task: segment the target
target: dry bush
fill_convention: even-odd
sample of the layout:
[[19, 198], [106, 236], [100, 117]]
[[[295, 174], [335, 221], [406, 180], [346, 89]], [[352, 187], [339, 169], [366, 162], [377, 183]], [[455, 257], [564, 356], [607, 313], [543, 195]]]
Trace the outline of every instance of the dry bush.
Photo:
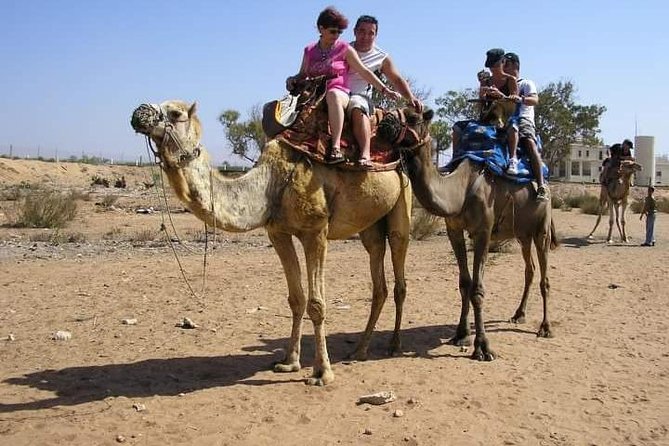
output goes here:
[[147, 229], [143, 229], [134, 232], [129, 238], [128, 241], [133, 242], [147, 242], [155, 240], [156, 234], [156, 230]]
[[9, 219], [12, 225], [18, 227], [49, 228], [59, 228], [63, 227], [76, 216], [77, 208], [77, 203], [71, 194], [64, 194], [57, 191], [38, 191], [28, 191], [25, 195], [15, 206], [13, 212], [10, 212]]
[[107, 240], [112, 240], [120, 238], [120, 236], [122, 232], [121, 228], [117, 227], [114, 227], [102, 235], [102, 239]]
[[411, 235], [414, 240], [422, 240], [437, 233], [442, 226], [443, 222], [442, 218], [431, 214], [422, 208], [414, 208], [411, 224]]
[[599, 206], [599, 198], [592, 195], [586, 195], [581, 198], [580, 203], [580, 208], [582, 213], [590, 215], [598, 215], [600, 209]]
[[83, 243], [87, 241], [86, 236], [80, 232], [62, 233], [57, 230], [53, 231], [41, 231], [30, 235], [29, 240], [32, 242], [44, 242], [53, 245], [59, 245], [65, 243]]
[[77, 190], [79, 189], [75, 189], [70, 192], [73, 199], [77, 200], [86, 201], [86, 202], [91, 201], [91, 193], [87, 191]]
[[110, 187], [110, 183], [108, 179], [101, 177], [97, 175], [93, 175], [91, 178], [91, 185], [100, 185], [104, 187], [108, 188]]
[[515, 249], [517, 244], [515, 239], [507, 239], [509, 240], [491, 241], [488, 251], [490, 253], [511, 253], [515, 252]]
[[112, 195], [107, 195], [103, 196], [101, 201], [100, 204], [103, 208], [107, 210], [113, 207], [118, 200], [119, 196], [118, 195], [110, 194]]

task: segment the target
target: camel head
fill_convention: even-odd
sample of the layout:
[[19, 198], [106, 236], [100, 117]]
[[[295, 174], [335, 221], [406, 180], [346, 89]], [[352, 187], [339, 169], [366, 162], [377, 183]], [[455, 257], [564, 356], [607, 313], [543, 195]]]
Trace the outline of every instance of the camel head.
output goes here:
[[386, 112], [378, 125], [377, 133], [379, 137], [401, 150], [412, 150], [424, 144], [430, 140], [429, 129], [434, 113], [432, 109], [425, 109], [422, 113], [418, 112], [411, 106]]
[[158, 104], [142, 104], [132, 113], [131, 125], [136, 132], [144, 134], [154, 142], [157, 148], [154, 153], [166, 167], [181, 167], [199, 156], [201, 152], [200, 140], [201, 136], [201, 124], [196, 114], [196, 102], [190, 105], [182, 101], [172, 100]]
[[625, 177], [628, 178], [632, 175], [642, 170], [642, 166], [634, 161], [632, 160], [621, 160], [619, 169], [621, 177]]

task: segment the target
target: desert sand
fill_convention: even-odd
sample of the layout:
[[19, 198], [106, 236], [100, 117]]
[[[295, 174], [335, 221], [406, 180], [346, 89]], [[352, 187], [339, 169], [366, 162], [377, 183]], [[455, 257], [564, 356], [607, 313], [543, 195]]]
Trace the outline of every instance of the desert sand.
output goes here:
[[[536, 338], [542, 314], [537, 278], [530, 299], [527, 324], [509, 323], [522, 292], [523, 262], [517, 245], [490, 255], [486, 272], [485, 316], [489, 339], [499, 358], [492, 362], [472, 362], [467, 351], [447, 344], [460, 314], [456, 264], [445, 234], [411, 242], [407, 262], [408, 291], [402, 334], [403, 354], [397, 358], [385, 355], [395, 318], [392, 292], [375, 330], [367, 362], [346, 360], [367, 320], [372, 295], [367, 255], [356, 239], [330, 243], [326, 279], [328, 346], [337, 380], [323, 388], [305, 386], [313, 356], [312, 326], [305, 320], [301, 372], [273, 374], [271, 365], [282, 358], [291, 326], [286, 287], [279, 261], [262, 229], [243, 234], [220, 233], [207, 237], [206, 269], [204, 263], [205, 241], [203, 225], [171, 198], [168, 216], [157, 188], [145, 189], [158, 169], [0, 159], [0, 191], [27, 184], [78, 190], [86, 195], [73, 222], [61, 231], [15, 228], [8, 224], [15, 201], [0, 202], [0, 444], [23, 445], [349, 445], [669, 445], [669, 298], [664, 281], [669, 275], [669, 216], [658, 214], [655, 248], [640, 247], [644, 229], [637, 214], [628, 214], [629, 243], [605, 244], [606, 220], [591, 241], [585, 239], [596, 217], [573, 211], [553, 211], [562, 246], [550, 254], [551, 316], [555, 338]], [[398, 399], [385, 405], [355, 404], [361, 395], [393, 390]], [[90, 187], [93, 174], [111, 179], [126, 176], [127, 189]], [[199, 326], [193, 330], [176, 326], [187, 317]], [[51, 339], [57, 330], [72, 333], [69, 340]], [[175, 241], [171, 246], [159, 230], [164, 224]], [[387, 258], [386, 274], [392, 291], [392, 269]], [[113, 206], [101, 206], [109, 195], [116, 195]], [[554, 184], [553, 193], [568, 187]], [[594, 187], [569, 185], [575, 190]]]

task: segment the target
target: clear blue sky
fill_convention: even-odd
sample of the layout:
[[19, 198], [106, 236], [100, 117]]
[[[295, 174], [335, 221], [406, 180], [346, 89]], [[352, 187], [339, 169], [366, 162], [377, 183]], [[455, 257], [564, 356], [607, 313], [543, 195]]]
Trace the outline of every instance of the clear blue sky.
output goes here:
[[[635, 136], [635, 125], [639, 134], [656, 136], [656, 154], [669, 153], [669, 136], [663, 132], [669, 122], [668, 96], [662, 91], [669, 68], [669, 3], [665, 0], [622, 2], [580, 0], [495, 2], [409, 1], [351, 1], [327, 2], [292, 0], [282, 2], [258, 0], [236, 1], [191, 0], [187, 1], [0, 0], [0, 153], [7, 153], [12, 143], [15, 154], [50, 157], [86, 154], [131, 160], [146, 152], [143, 139], [131, 131], [129, 117], [138, 104], [172, 99], [197, 100], [205, 131], [204, 142], [216, 161], [232, 160], [217, 116], [229, 107], [246, 113], [252, 106], [283, 95], [284, 78], [298, 70], [303, 46], [317, 38], [315, 19], [323, 8], [332, 3], [353, 22], [361, 14], [374, 14], [380, 21], [378, 44], [390, 53], [402, 73], [432, 93], [428, 105], [447, 91], [476, 86], [475, 74], [483, 65], [486, 50], [497, 46], [521, 55], [522, 74], [544, 87], [551, 81], [570, 80], [577, 86], [578, 103], [607, 106], [601, 125], [603, 141], [608, 145]], [[352, 40], [352, 24], [342, 37]]]

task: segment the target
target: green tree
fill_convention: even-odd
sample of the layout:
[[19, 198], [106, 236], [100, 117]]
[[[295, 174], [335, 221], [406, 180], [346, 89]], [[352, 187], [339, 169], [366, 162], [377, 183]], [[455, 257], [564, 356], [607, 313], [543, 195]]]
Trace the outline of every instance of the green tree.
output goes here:
[[226, 110], [219, 115], [219, 121], [224, 126], [227, 140], [232, 149], [232, 153], [255, 164], [262, 149], [268, 140], [262, 129], [262, 121], [261, 106], [258, 104], [253, 106], [249, 113], [249, 119], [245, 121], [240, 121], [240, 112], [231, 109]]
[[476, 104], [469, 100], [477, 97], [476, 91], [472, 89], [465, 89], [460, 91], [455, 91], [451, 90], [435, 100], [437, 119], [431, 124], [430, 133], [436, 143], [435, 147], [437, 154], [437, 164], [440, 154], [449, 149], [452, 143], [452, 127], [457, 121], [475, 119], [479, 113]]
[[541, 138], [543, 149], [542, 156], [550, 166], [566, 158], [569, 152], [570, 145], [578, 141], [586, 145], [596, 146], [601, 144], [599, 124], [600, 118], [606, 110], [605, 106], [595, 104], [591, 105], [578, 105], [575, 98], [576, 88], [571, 81], [552, 82], [546, 87], [539, 91], [539, 103], [535, 109], [535, 121], [538, 133]]

